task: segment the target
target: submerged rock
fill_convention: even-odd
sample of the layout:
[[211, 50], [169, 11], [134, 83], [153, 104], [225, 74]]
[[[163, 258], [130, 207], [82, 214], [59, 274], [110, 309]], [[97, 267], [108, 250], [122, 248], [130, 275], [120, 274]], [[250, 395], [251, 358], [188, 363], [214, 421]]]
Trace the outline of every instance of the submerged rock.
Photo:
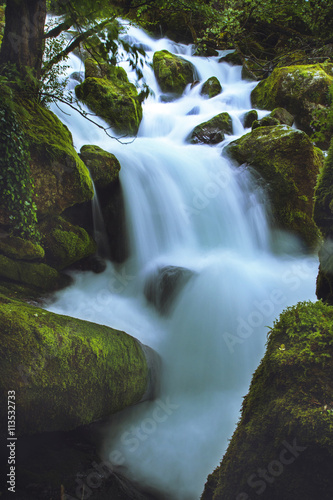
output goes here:
[[247, 500], [260, 496], [264, 500], [312, 500], [316, 498], [328, 500], [333, 498], [332, 468], [333, 464], [333, 393], [332, 379], [333, 375], [333, 308], [320, 303], [307, 302], [287, 309], [270, 331], [265, 355], [253, 376], [249, 392], [243, 401], [241, 418], [219, 467], [209, 476], [201, 500]]
[[194, 81], [194, 68], [192, 64], [181, 57], [172, 54], [166, 50], [162, 50], [154, 53], [153, 60], [153, 67], [155, 76], [161, 88], [162, 92], [170, 92], [180, 96], [188, 85]]
[[278, 227], [292, 232], [299, 236], [308, 247], [313, 248], [318, 244], [319, 232], [312, 216], [314, 190], [318, 173], [323, 163], [323, 153], [315, 147], [309, 138], [305, 133], [284, 125], [273, 127], [260, 127], [227, 145], [227, 153], [239, 163], [250, 165], [262, 176], [265, 181], [270, 197], [274, 219]]
[[75, 91], [78, 98], [85, 103], [97, 115], [104, 119], [117, 133], [129, 135], [136, 135], [142, 118], [142, 107], [136, 87], [128, 80], [126, 72], [123, 68], [109, 66], [106, 77], [87, 77], [82, 84], [75, 87]]
[[191, 270], [182, 267], [166, 266], [154, 270], [147, 279], [145, 284], [144, 291], [145, 296], [150, 303], [154, 305], [161, 314], [166, 314], [169, 312], [173, 302], [180, 291], [190, 279], [193, 274]]
[[123, 332], [104, 326], [48, 312], [42, 309], [0, 296], [0, 354], [1, 358], [0, 375], [0, 417], [5, 420], [7, 409], [8, 387], [15, 391], [16, 401], [17, 434], [29, 434], [61, 430], [69, 430], [107, 416], [140, 401], [155, 381], [151, 380], [150, 371], [144, 351], [143, 347], [137, 340]]
[[216, 96], [222, 92], [222, 87], [218, 79], [214, 76], [210, 78], [203, 84], [201, 91], [201, 95], [207, 96], [209, 98], [215, 97]]
[[232, 120], [230, 116], [227, 112], [223, 112], [204, 123], [198, 125], [194, 129], [190, 136], [190, 142], [193, 144], [198, 144], [202, 143], [209, 144], [216, 144], [223, 141], [225, 137], [225, 133], [232, 134]]
[[[327, 63], [322, 64], [291, 66], [279, 68], [275, 68], [271, 75], [266, 79], [261, 81], [252, 92], [251, 97], [252, 105], [264, 109], [272, 109], [281, 106], [285, 108], [294, 116], [297, 123], [300, 128], [311, 136], [314, 131], [321, 132], [323, 136], [317, 143], [323, 147], [327, 147], [332, 130], [326, 130], [326, 117], [328, 112], [329, 100], [329, 89], [333, 82], [333, 64]], [[322, 113], [322, 125], [315, 119], [318, 112]]]

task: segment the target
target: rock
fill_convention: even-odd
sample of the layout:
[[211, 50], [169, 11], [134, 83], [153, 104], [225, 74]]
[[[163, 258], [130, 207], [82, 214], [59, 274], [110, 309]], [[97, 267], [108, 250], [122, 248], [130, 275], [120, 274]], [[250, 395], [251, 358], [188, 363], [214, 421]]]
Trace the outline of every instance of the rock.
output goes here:
[[34, 181], [35, 201], [38, 211], [38, 219], [48, 215], [54, 215], [62, 213], [65, 209], [79, 203], [91, 200], [93, 196], [93, 186], [88, 170], [74, 149], [71, 133], [52, 112], [35, 103], [25, 101], [17, 105], [17, 111], [20, 117], [23, 128], [28, 140], [31, 157], [31, 171]]
[[120, 182], [113, 187], [112, 191], [107, 199], [102, 200], [102, 210], [104, 221], [109, 243], [111, 260], [118, 263], [124, 262], [129, 256], [129, 245], [127, 233], [124, 198]]
[[19, 237], [11, 236], [7, 235], [4, 237], [0, 238], [0, 253], [4, 255], [13, 259], [20, 260], [35, 261], [39, 261], [43, 259], [45, 255], [44, 249], [38, 244], [32, 242], [32, 241], [23, 239]]
[[45, 250], [45, 255], [47, 263], [56, 269], [61, 270], [82, 259], [96, 253], [97, 249], [96, 243], [88, 233], [83, 228], [72, 224], [61, 217], [45, 218], [39, 226], [39, 231], [41, 235], [43, 246]]
[[0, 303], [0, 354], [1, 358], [0, 375], [0, 417], [4, 421], [7, 416], [8, 387], [15, 391], [16, 403], [17, 435], [73, 429], [110, 415], [126, 407], [138, 403], [154, 381], [150, 379], [150, 371], [142, 344], [126, 333], [104, 326], [56, 314], [1, 296]]
[[83, 83], [75, 87], [75, 91], [78, 98], [86, 104], [94, 113], [102, 118], [119, 134], [132, 135], [136, 135], [142, 118], [142, 107], [136, 87], [128, 81], [124, 68], [109, 66], [108, 69], [107, 77], [103, 78], [97, 77], [87, 77]]
[[145, 284], [144, 291], [145, 296], [148, 301], [155, 306], [158, 311], [162, 314], [168, 314], [177, 295], [186, 284], [192, 276], [193, 272], [186, 268], [173, 266], [167, 266], [163, 267], [160, 267], [154, 270], [148, 277]]
[[264, 117], [260, 120], [255, 120], [252, 125], [252, 130], [254, 130], [259, 127], [263, 127], [280, 125], [280, 124], [279, 120], [269, 115], [265, 117]]
[[253, 376], [249, 392], [244, 400], [240, 419], [220, 466], [209, 476], [201, 500], [251, 499], [259, 495], [262, 500], [327, 499], [333, 498], [332, 468], [333, 464], [333, 392], [332, 383], [333, 363], [333, 309], [320, 302], [307, 302], [288, 308], [270, 330], [265, 355]]
[[223, 141], [225, 137], [225, 133], [232, 134], [232, 121], [230, 116], [227, 112], [223, 112], [209, 120], [195, 127], [189, 138], [190, 142], [193, 144], [205, 143], [206, 144], [216, 144]]
[[243, 124], [244, 128], [248, 128], [252, 127], [253, 122], [257, 120], [258, 120], [258, 114], [256, 110], [251, 110], [244, 114], [243, 119]]
[[316, 292], [318, 298], [332, 305], [333, 303], [333, 138], [328, 153], [324, 163], [324, 166], [319, 175], [315, 191], [314, 212], [314, 219], [321, 231], [324, 238], [324, 243], [319, 252], [319, 258], [320, 262], [319, 273], [317, 279], [317, 287]]
[[274, 126], [278, 125], [283, 124], [290, 126], [294, 123], [294, 118], [288, 111], [283, 108], [276, 108], [268, 115], [264, 117], [260, 120], [255, 120], [252, 125], [252, 129], [254, 129], [263, 126]]
[[279, 228], [295, 233], [310, 248], [315, 248], [318, 242], [319, 232], [317, 227], [312, 218], [314, 189], [318, 173], [323, 163], [323, 153], [315, 147], [309, 138], [305, 133], [284, 125], [273, 127], [261, 127], [231, 143], [227, 147], [228, 154], [240, 164], [245, 163], [253, 167], [263, 178], [268, 185], [268, 190], [272, 206], [272, 210], [275, 222]]
[[43, 263], [28, 262], [20, 260], [14, 260], [0, 254], [0, 278], [10, 280], [19, 283], [30, 285], [39, 289], [42, 291], [51, 291], [59, 289], [69, 284], [71, 281], [69, 277], [64, 275], [59, 274], [57, 270]]
[[232, 65], [240, 65], [240, 67], [243, 63], [241, 58], [239, 54], [235, 51], [233, 52], [231, 52], [224, 56], [219, 59], [219, 62], [224, 62], [228, 63]]
[[80, 157], [88, 168], [95, 184], [96, 189], [106, 188], [112, 183], [119, 179], [120, 163], [114, 155], [97, 146], [91, 145], [84, 145], [80, 151]]
[[[291, 66], [280, 68], [275, 68], [271, 75], [266, 79], [261, 81], [252, 92], [251, 97], [252, 101], [252, 105], [261, 109], [273, 109], [280, 106], [284, 107], [294, 116], [299, 128], [312, 136], [315, 130], [318, 133], [322, 132], [323, 138], [317, 142], [320, 147], [327, 147], [329, 143], [329, 139], [332, 134], [332, 130], [326, 130], [325, 116], [327, 116], [329, 103], [329, 89], [333, 82], [333, 64], [329, 63], [324, 64]], [[322, 114], [322, 125], [318, 122], [313, 122], [318, 112]]]
[[161, 88], [162, 92], [170, 92], [180, 96], [186, 88], [186, 86], [194, 81], [194, 68], [192, 64], [179, 56], [174, 55], [166, 50], [162, 50], [154, 53], [153, 60], [153, 67], [155, 76]]
[[216, 96], [222, 92], [222, 87], [218, 79], [214, 76], [210, 78], [203, 84], [201, 91], [201, 95], [207, 96], [209, 98], [215, 97]]

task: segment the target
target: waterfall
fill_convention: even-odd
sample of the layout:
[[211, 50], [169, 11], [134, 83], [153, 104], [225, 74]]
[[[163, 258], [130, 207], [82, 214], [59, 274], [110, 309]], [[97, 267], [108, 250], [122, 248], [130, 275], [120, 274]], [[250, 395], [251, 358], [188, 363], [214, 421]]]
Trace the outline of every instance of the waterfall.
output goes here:
[[[72, 286], [56, 294], [49, 310], [104, 324], [126, 331], [157, 351], [162, 358], [161, 388], [156, 400], [143, 403], [114, 416], [106, 427], [103, 458], [112, 462], [115, 468], [160, 498], [171, 500], [194, 500], [200, 498], [207, 475], [219, 464], [237, 422], [243, 397], [247, 392], [251, 376], [263, 355], [267, 333], [282, 310], [300, 300], [315, 300], [314, 294], [317, 259], [300, 253], [297, 242], [287, 235], [280, 234], [279, 253], [272, 248], [273, 233], [267, 196], [249, 169], [234, 166], [224, 153], [225, 144], [246, 132], [242, 124], [243, 114], [251, 109], [250, 94], [256, 83], [242, 80], [240, 67], [218, 62], [220, 57], [194, 57], [192, 48], [163, 39], [156, 41], [137, 28], [128, 27], [127, 42], [145, 47], [147, 58], [143, 74], [153, 92], [144, 103], [144, 115], [136, 141], [125, 145], [112, 140], [71, 110], [70, 117], [53, 109], [72, 131], [75, 145], [95, 144], [115, 154], [121, 163], [120, 179], [124, 196], [131, 257], [118, 269], [109, 263], [103, 274], [77, 273]], [[150, 65], [154, 51], [162, 49], [180, 54], [195, 66], [200, 84], [186, 90], [182, 98], [165, 103]], [[230, 113], [233, 124], [233, 135], [217, 146], [188, 144], [187, 138], [194, 127], [223, 111]], [[177, 286], [166, 311], [160, 311], [149, 294], [164, 284]], [[215, 75], [222, 84], [223, 92], [210, 100], [200, 94], [203, 81]], [[119, 60], [134, 82], [135, 75], [125, 60]], [[71, 56], [74, 70], [82, 70], [82, 65], [75, 56]], [[259, 111], [260, 118], [268, 112]]]

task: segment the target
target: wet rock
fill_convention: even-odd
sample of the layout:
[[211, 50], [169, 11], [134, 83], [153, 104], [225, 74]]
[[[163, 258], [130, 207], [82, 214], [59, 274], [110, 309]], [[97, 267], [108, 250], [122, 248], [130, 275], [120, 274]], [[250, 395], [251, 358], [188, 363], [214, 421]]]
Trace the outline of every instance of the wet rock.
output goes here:
[[195, 128], [191, 134], [189, 139], [192, 144], [198, 144], [202, 143], [209, 144], [216, 144], [223, 141], [225, 137], [225, 133], [232, 134], [232, 121], [230, 116], [227, 112], [223, 112], [204, 123], [200, 124]]
[[203, 85], [201, 91], [201, 95], [207, 96], [208, 98], [212, 98], [216, 96], [222, 92], [222, 87], [219, 81], [216, 77], [212, 76], [214, 77], [209, 78]]
[[153, 62], [153, 67], [155, 76], [161, 88], [162, 92], [170, 92], [178, 95], [182, 94], [188, 84], [193, 83], [194, 68], [192, 64], [181, 57], [172, 54], [166, 50], [162, 50], [154, 53]]

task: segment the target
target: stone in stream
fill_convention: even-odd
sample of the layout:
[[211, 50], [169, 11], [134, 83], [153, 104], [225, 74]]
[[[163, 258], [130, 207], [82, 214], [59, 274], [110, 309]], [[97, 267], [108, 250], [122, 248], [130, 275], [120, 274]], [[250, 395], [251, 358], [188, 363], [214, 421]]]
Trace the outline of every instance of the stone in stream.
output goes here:
[[225, 137], [225, 133], [232, 134], [232, 120], [230, 116], [227, 112], [222, 112], [206, 122], [200, 124], [196, 126], [190, 135], [189, 139], [192, 144], [216, 144], [223, 141]]
[[154, 270], [149, 276], [145, 283], [144, 292], [145, 296], [150, 303], [154, 305], [159, 312], [164, 315], [168, 313], [177, 295], [190, 279], [193, 274], [193, 271], [182, 267], [172, 266], [167, 266], [163, 267], [160, 267]]

